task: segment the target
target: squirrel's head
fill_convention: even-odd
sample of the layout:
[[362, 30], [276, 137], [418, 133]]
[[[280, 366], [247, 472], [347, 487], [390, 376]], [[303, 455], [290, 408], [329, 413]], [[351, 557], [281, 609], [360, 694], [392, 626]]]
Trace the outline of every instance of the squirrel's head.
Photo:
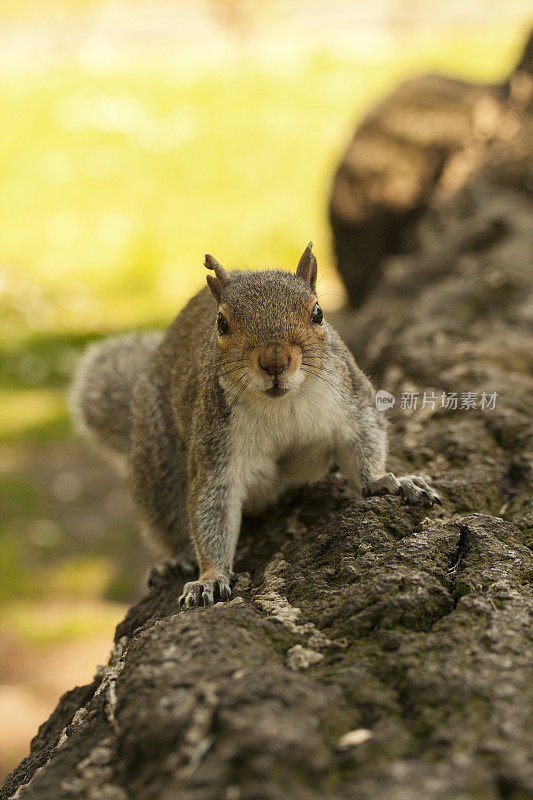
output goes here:
[[316, 292], [317, 262], [310, 243], [300, 259], [295, 273], [277, 270], [227, 272], [211, 255], [206, 255], [205, 266], [215, 272], [215, 276], [207, 275], [207, 282], [217, 306], [215, 326], [223, 386], [234, 395], [241, 392], [272, 397], [281, 397], [319, 374], [325, 348], [326, 330]]

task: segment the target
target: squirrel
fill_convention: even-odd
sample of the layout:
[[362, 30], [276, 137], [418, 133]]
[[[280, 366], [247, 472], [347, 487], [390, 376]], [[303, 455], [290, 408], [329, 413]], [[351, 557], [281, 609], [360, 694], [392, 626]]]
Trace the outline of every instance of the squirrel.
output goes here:
[[191, 541], [199, 571], [199, 578], [185, 583], [179, 606], [189, 608], [230, 599], [233, 561], [243, 513], [258, 513], [276, 501], [287, 488], [316, 483], [336, 464], [362, 496], [399, 495], [409, 504], [430, 506], [442, 500], [423, 478], [416, 476], [397, 477], [386, 470], [387, 437], [383, 414], [376, 409], [373, 387], [321, 310], [316, 290], [317, 261], [309, 243], [294, 272], [278, 270], [226, 271], [210, 254], [205, 257], [207, 285], [186, 304], [163, 336], [117, 337], [91, 346], [81, 362], [71, 391], [74, 414], [82, 431], [125, 464], [149, 541], [158, 543], [168, 557], [151, 576], [178, 572], [191, 557]]

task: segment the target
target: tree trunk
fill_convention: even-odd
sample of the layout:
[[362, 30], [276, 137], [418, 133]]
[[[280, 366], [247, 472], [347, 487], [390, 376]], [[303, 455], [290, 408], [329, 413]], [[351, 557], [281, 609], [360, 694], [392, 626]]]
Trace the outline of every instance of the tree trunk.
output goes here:
[[441, 75], [430, 74], [407, 81], [383, 101], [373, 108], [354, 133], [334, 177], [329, 209], [338, 268], [344, 279], [351, 303], [359, 307], [379, 283], [386, 257], [408, 252], [413, 248], [413, 235], [420, 220], [436, 198], [450, 197], [488, 160], [493, 158], [495, 149], [508, 147], [520, 133], [521, 125], [519, 119], [531, 101], [531, 78], [533, 74], [533, 33], [515, 69], [504, 83], [490, 86], [469, 83]]

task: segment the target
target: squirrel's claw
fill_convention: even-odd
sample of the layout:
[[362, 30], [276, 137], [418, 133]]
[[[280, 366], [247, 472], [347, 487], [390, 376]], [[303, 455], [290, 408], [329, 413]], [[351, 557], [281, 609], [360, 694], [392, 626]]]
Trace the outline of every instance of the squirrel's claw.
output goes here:
[[181, 608], [185, 609], [189, 609], [201, 606], [208, 606], [218, 601], [225, 601], [230, 599], [231, 595], [231, 590], [228, 577], [221, 575], [211, 580], [204, 580], [192, 581], [185, 584], [183, 592], [178, 601]]
[[414, 475], [412, 476], [400, 477], [399, 479], [405, 502], [411, 505], [421, 505], [430, 507], [436, 504], [442, 506], [442, 501], [438, 494], [431, 488], [423, 478]]
[[397, 478], [393, 473], [387, 473], [382, 476], [370, 481], [364, 489], [363, 493], [365, 497], [374, 496], [379, 496], [388, 494], [400, 496], [404, 502], [411, 505], [419, 505], [430, 507], [436, 504], [442, 506], [442, 501], [438, 494], [431, 488], [423, 478], [414, 475]]

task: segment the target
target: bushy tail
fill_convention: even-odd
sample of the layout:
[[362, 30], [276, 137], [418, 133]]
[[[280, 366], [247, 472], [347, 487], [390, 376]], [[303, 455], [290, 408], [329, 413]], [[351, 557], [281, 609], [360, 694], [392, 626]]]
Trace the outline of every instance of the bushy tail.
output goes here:
[[79, 431], [108, 454], [123, 456], [129, 452], [131, 423], [130, 403], [134, 384], [142, 371], [149, 356], [153, 354], [161, 339], [161, 334], [152, 333], [140, 336], [126, 335], [114, 337], [90, 346], [78, 364], [70, 395], [71, 407], [74, 423]]

